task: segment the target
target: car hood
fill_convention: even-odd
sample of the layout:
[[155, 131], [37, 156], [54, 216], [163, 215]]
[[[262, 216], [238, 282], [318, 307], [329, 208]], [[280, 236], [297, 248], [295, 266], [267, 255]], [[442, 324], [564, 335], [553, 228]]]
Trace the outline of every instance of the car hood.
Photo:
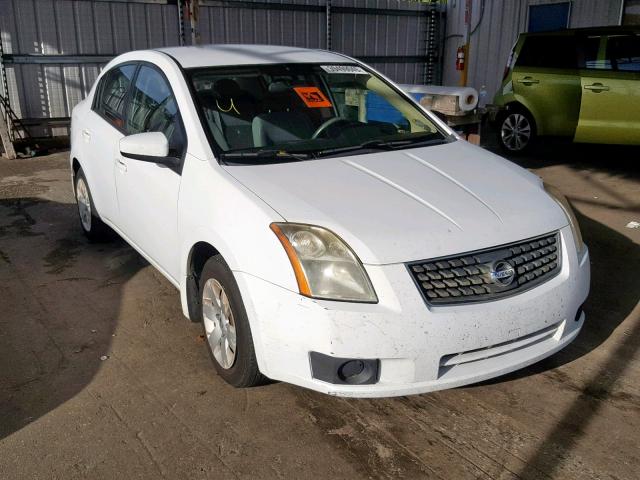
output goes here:
[[457, 254], [521, 240], [559, 229], [568, 223], [564, 213], [544, 191], [538, 177], [498, 156], [461, 140], [442, 145], [370, 154], [287, 163], [261, 165], [224, 167], [235, 179], [252, 191], [288, 221], [319, 225], [334, 231], [346, 241], [365, 264], [391, 264]]

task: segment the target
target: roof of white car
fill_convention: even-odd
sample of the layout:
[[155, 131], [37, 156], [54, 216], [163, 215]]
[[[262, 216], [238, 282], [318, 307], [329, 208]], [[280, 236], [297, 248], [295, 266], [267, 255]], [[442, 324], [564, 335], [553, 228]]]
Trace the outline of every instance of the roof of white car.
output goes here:
[[213, 66], [252, 65], [261, 64], [302, 63], [341, 63], [350, 62], [347, 57], [332, 52], [294, 47], [269, 45], [212, 44], [196, 46], [162, 48], [157, 50], [167, 53], [177, 60], [185, 68]]

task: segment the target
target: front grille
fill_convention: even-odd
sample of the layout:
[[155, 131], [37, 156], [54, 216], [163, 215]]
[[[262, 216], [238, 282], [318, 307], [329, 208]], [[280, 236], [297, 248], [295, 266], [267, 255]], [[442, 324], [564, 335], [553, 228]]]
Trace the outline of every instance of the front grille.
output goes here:
[[495, 300], [525, 291], [550, 279], [559, 273], [561, 266], [560, 234], [556, 232], [528, 240], [458, 255], [408, 263], [407, 267], [427, 303], [437, 305], [444, 305]]

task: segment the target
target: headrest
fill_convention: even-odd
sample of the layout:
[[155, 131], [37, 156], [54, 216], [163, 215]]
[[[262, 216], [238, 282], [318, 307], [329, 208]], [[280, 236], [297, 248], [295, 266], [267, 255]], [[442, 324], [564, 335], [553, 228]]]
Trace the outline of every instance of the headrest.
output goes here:
[[275, 94], [287, 92], [291, 90], [291, 86], [287, 83], [283, 81], [277, 81], [270, 83], [268, 89], [270, 94], [271, 93], [275, 93]]
[[231, 98], [241, 96], [242, 90], [236, 81], [229, 79], [221, 79], [216, 81], [214, 85], [214, 89], [219, 98]]

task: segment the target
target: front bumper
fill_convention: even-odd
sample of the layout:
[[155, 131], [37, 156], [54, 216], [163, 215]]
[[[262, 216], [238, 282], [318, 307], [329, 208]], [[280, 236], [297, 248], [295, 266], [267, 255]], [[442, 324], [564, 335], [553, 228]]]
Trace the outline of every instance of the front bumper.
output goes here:
[[[508, 298], [483, 303], [441, 307], [427, 306], [403, 264], [366, 267], [379, 298], [376, 305], [312, 300], [242, 272], [235, 272], [250, 322], [260, 369], [268, 377], [334, 395], [360, 397], [381, 397], [414, 394], [454, 387], [484, 380], [522, 368], [557, 352], [577, 337], [584, 321], [584, 313], [578, 313], [588, 294], [590, 278], [589, 254], [586, 250], [578, 257], [569, 226], [561, 230], [563, 263], [559, 275], [535, 288]], [[379, 359], [380, 370], [378, 383], [366, 385], [342, 385], [324, 382], [313, 378], [309, 358], [310, 352], [345, 358]]]

